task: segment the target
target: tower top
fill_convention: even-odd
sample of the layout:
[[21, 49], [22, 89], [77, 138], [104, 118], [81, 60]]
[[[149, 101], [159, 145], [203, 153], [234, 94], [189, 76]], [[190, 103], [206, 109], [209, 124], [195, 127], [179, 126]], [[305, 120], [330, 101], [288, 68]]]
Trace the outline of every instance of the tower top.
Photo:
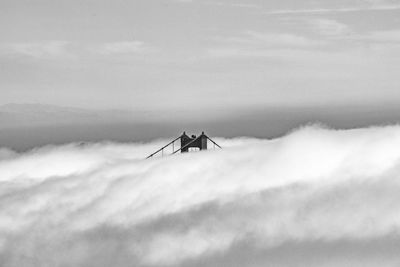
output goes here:
[[[206, 135], [204, 131], [203, 130], [200, 136], [192, 135], [189, 137], [184, 130], [183, 134], [172, 141], [158, 150], [147, 157], [148, 158], [150, 158], [154, 156], [159, 153], [163, 156], [164, 156], [164, 152], [171, 149], [172, 147], [172, 153], [169, 154], [172, 155], [178, 152], [183, 153], [185, 153], [191, 151], [192, 149], [197, 150], [207, 150], [209, 141], [215, 150], [216, 147], [221, 148], [219, 145]], [[174, 144], [179, 140], [180, 142], [180, 147], [179, 145], [177, 149], [174, 148], [178, 145]], [[171, 145], [171, 148], [167, 148], [170, 147]]]

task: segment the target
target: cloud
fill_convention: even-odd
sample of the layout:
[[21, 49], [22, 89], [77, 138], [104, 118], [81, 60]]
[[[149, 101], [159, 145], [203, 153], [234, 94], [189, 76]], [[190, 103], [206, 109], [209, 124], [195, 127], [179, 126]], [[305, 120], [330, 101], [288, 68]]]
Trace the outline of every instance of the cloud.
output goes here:
[[248, 31], [247, 34], [253, 42], [262, 44], [268, 46], [280, 47], [284, 46], [289, 47], [306, 47], [320, 45], [322, 42], [314, 40], [299, 35], [287, 33], [263, 33], [252, 31]]
[[47, 41], [27, 43], [20, 43], [4, 44], [0, 45], [0, 52], [8, 54], [21, 55], [36, 58], [68, 58], [73, 55], [68, 51], [68, 46], [72, 43], [65, 41], [58, 41], [54, 40], [52, 41]]
[[[323, 18], [303, 17], [290, 17], [286, 18], [279, 19], [283, 22], [291, 27], [300, 27], [303, 29], [309, 29], [312, 34], [316, 34], [320, 35], [319, 38], [324, 37], [325, 42], [319, 41], [319, 44], [333, 44], [327, 41], [332, 41], [335, 39], [341, 39], [344, 37], [348, 37], [354, 35], [354, 33], [348, 25], [336, 20], [332, 19]], [[317, 40], [313, 40], [314, 45], [318, 44]], [[313, 39], [307, 38], [311, 41]]]
[[102, 54], [122, 54], [137, 53], [143, 51], [144, 51], [144, 42], [140, 41], [125, 41], [123, 42], [116, 42], [106, 43], [99, 46], [96, 50], [98, 52]]
[[[323, 0], [321, 3], [321, 7], [304, 8], [292, 9], [278, 9], [274, 10], [273, 8], [270, 10], [265, 12], [266, 14], [275, 15], [303, 14], [312, 14], [335, 13], [360, 12], [367, 11], [385, 11], [396, 10], [400, 9], [400, 5], [397, 0], [362, 0], [358, 1], [349, 1], [344, 5], [340, 6], [336, 5], [332, 6], [328, 5], [324, 5]], [[172, 0], [173, 2], [182, 3], [195, 3], [204, 5], [225, 7], [238, 8], [258, 9], [262, 11], [265, 7], [265, 3], [259, 3], [247, 1], [237, 1], [233, 3], [228, 1], [227, 2], [221, 1], [199, 1], [197, 2], [193, 0]], [[326, 3], [331, 4], [328, 0]]]
[[76, 58], [85, 55], [92, 54], [97, 54], [109, 56], [123, 54], [136, 54], [149, 51], [151, 49], [142, 41], [126, 41], [114, 42], [92, 43], [82, 43], [66, 41], [40, 41], [42, 42], [24, 43], [18, 43], [0, 44], [0, 54], [24, 56], [39, 59], [57, 59]]
[[231, 7], [234, 8], [249, 8], [253, 9], [255, 8], [259, 8], [262, 6], [252, 3], [243, 3], [237, 2], [239, 3], [234, 3], [218, 1], [203, 1], [197, 2], [193, 0], [173, 0], [173, 2], [182, 3], [194, 3], [209, 6]]
[[339, 36], [345, 34], [350, 33], [350, 29], [349, 29], [348, 25], [345, 24], [331, 19], [323, 19], [319, 18], [321, 19], [308, 19], [307, 22], [315, 31], [323, 35], [330, 36]]
[[249, 9], [261, 8], [261, 6], [257, 4], [251, 3], [237, 3], [219, 2], [204, 2], [203, 4], [207, 5], [216, 6], [226, 7], [239, 8], [251, 8]]
[[[256, 265], [250, 265], [257, 252], [268, 255], [286, 247], [316, 242], [322, 247], [337, 244], [339, 248], [349, 242], [362, 251], [370, 240], [387, 240], [382, 242], [391, 246], [387, 236], [399, 241], [400, 220], [397, 215], [400, 205], [398, 173], [400, 169], [400, 126], [393, 126], [348, 130], [333, 130], [311, 126], [293, 132], [284, 137], [271, 140], [241, 139], [217, 139], [225, 149], [143, 160], [143, 158], [162, 144], [163, 140], [148, 144], [117, 144], [109, 143], [45, 147], [21, 154], [6, 152], [0, 162], [0, 262], [7, 266], [201, 266], [222, 265], [227, 266], [234, 258], [238, 247], [242, 247], [242, 257], [250, 259], [240, 266], [266, 266], [268, 258]], [[400, 263], [400, 257], [394, 253], [389, 260], [395, 264]], [[384, 267], [385, 260], [378, 257], [371, 260]], [[357, 258], [359, 263], [369, 257], [368, 253]], [[324, 266], [329, 266], [329, 259], [324, 259]]]
[[173, 2], [184, 3], [191, 3], [195, 1], [191, 0], [173, 0]]
[[[208, 55], [212, 57], [261, 57], [265, 56], [267, 57], [279, 55], [278, 50], [301, 50], [314, 49], [322, 46], [327, 43], [322, 40], [317, 40], [300, 35], [289, 33], [269, 33], [254, 31], [246, 31], [236, 36], [222, 37], [214, 38], [217, 42], [224, 44], [208, 49]], [[283, 53], [287, 55], [287, 51]]]
[[393, 1], [366, 1], [362, 3], [361, 1], [362, 5], [354, 6], [341, 7], [321, 8], [317, 8], [295, 9], [289, 9], [275, 10], [267, 11], [266, 14], [273, 15], [279, 15], [302, 14], [314, 14], [337, 13], [361, 12], [370, 11], [381, 11], [400, 10], [400, 3]]

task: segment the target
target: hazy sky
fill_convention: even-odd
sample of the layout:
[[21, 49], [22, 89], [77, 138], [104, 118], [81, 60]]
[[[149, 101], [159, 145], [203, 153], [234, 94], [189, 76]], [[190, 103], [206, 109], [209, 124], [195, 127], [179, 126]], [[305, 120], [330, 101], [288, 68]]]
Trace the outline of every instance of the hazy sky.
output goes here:
[[362, 104], [375, 104], [400, 103], [399, 85], [400, 49], [400, 1], [396, 0], [258, 0], [135, 0], [131, 1], [79, 0], [0, 0], [0, 104], [30, 102], [93, 108], [165, 109], [220, 108], [247, 108], [256, 106]]

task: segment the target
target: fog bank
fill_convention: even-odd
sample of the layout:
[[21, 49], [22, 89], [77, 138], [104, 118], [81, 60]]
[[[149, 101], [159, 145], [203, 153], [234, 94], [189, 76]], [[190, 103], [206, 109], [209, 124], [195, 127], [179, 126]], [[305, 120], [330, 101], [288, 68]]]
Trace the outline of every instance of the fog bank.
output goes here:
[[41, 147], [25, 153], [18, 153], [5, 149], [0, 150], [0, 261], [3, 266], [117, 266], [264, 266], [269, 263], [280, 266], [392, 266], [400, 264], [398, 253], [400, 221], [400, 190], [399, 174], [400, 168], [400, 126], [362, 128], [350, 130], [334, 130], [312, 125], [292, 132], [284, 137], [269, 140], [247, 138], [215, 139], [223, 146], [222, 150], [192, 153], [146, 160], [142, 159], [167, 141], [161, 140], [145, 144], [133, 143], [91, 143]]

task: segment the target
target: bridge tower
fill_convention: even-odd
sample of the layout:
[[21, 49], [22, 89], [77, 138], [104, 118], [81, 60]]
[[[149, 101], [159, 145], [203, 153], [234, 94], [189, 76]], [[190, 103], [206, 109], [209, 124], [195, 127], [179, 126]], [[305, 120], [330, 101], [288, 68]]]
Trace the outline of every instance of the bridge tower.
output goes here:
[[[188, 136], [185, 131], [183, 134], [172, 141], [158, 150], [147, 157], [148, 158], [150, 158], [160, 153], [162, 157], [163, 155], [164, 157], [165, 152], [169, 150], [173, 152], [168, 154], [172, 155], [178, 152], [183, 153], [185, 153], [190, 152], [190, 148], [195, 148], [201, 151], [202, 150], [207, 150], [208, 148], [208, 142], [212, 143], [214, 150], [216, 147], [221, 148], [217, 143], [210, 138], [203, 132], [197, 137], [196, 135]], [[178, 141], [179, 139], [180, 143], [180, 147], [176, 148], [176, 144], [174, 143]]]
[[181, 135], [180, 139], [181, 147], [182, 148], [181, 151], [183, 153], [189, 152], [189, 148], [197, 148], [200, 150], [207, 150], [207, 145], [208, 137], [202, 131], [202, 134], [198, 137], [197, 137], [194, 135], [193, 134], [190, 138], [185, 132]]

